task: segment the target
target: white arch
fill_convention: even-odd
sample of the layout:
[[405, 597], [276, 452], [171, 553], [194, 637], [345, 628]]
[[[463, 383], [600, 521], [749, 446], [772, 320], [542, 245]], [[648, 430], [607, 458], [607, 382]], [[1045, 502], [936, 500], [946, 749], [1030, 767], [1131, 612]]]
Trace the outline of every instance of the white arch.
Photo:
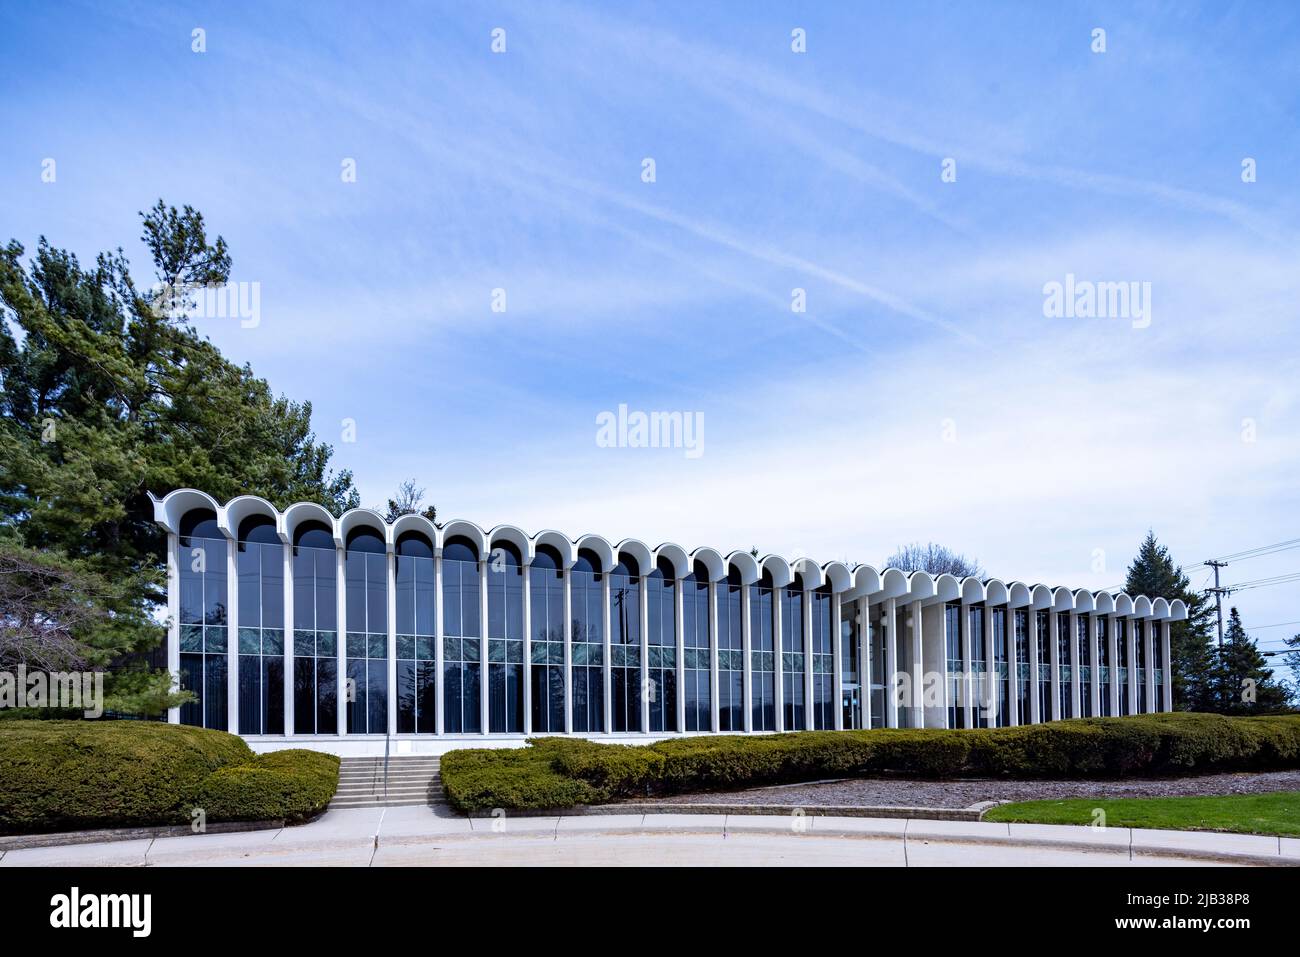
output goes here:
[[240, 495], [227, 502], [220, 515], [218, 524], [230, 539], [237, 539], [240, 527], [247, 518], [259, 515], [269, 518], [275, 523], [277, 535], [284, 539], [280, 524], [280, 514], [270, 502], [258, 496], [250, 495]]
[[908, 574], [908, 600], [928, 600], [936, 595], [935, 579], [926, 572], [918, 570]]
[[1115, 601], [1113, 596], [1108, 592], [1102, 592], [1094, 593], [1095, 610], [1099, 614], [1113, 614], [1115, 607]]
[[961, 583], [955, 576], [949, 573], [941, 573], [935, 580], [936, 599], [943, 602], [959, 601], [961, 594]]
[[1030, 604], [1031, 600], [1031, 594], [1029, 586], [1025, 583], [1018, 581], [1014, 581], [1008, 584], [1009, 595], [1008, 598], [1008, 605], [1012, 608], [1021, 608]]
[[1077, 589], [1072, 593], [1074, 601], [1074, 611], [1082, 613], [1091, 613], [1095, 608], [1095, 601], [1092, 593], [1085, 589]]
[[714, 548], [703, 546], [697, 548], [690, 553], [692, 564], [698, 561], [705, 566], [710, 582], [718, 582], [727, 576], [726, 563], [720, 553]]
[[1114, 596], [1115, 606], [1115, 614], [1120, 617], [1130, 617], [1133, 613], [1133, 603], [1132, 598], [1123, 592], [1119, 592]]
[[398, 517], [392, 524], [391, 536], [395, 547], [399, 539], [408, 532], [417, 532], [425, 536], [436, 553], [441, 547], [441, 534], [436, 524], [423, 515], [416, 513], [406, 513]]
[[1040, 583], [1034, 585], [1031, 591], [1032, 597], [1032, 606], [1034, 610], [1043, 610], [1051, 608], [1053, 603], [1053, 597], [1051, 589], [1047, 586]]
[[1186, 603], [1180, 599], [1175, 599], [1170, 606], [1170, 618], [1174, 621], [1181, 621], [1188, 619], [1188, 611]]
[[661, 559], [668, 561], [673, 569], [673, 578], [682, 579], [691, 572], [691, 561], [685, 550], [680, 546], [674, 543], [666, 542], [654, 549], [652, 568], [657, 566]]
[[457, 519], [449, 521], [442, 526], [442, 540], [441, 547], [445, 547], [447, 542], [452, 538], [457, 536], [466, 538], [474, 544], [481, 561], [489, 554], [487, 535], [478, 525], [470, 521]]
[[769, 571], [774, 587], [779, 588], [788, 586], [793, 581], [793, 572], [789, 564], [783, 557], [772, 554], [763, 557], [760, 564], [763, 570]]
[[983, 601], [986, 597], [983, 582], [977, 578], [973, 577], [965, 577], [961, 583], [961, 599], [964, 604], [972, 604]]
[[575, 553], [587, 549], [595, 553], [600, 560], [602, 566], [599, 572], [606, 573], [611, 571], [616, 562], [613, 547], [609, 541], [603, 537], [595, 534], [588, 534], [579, 538], [576, 543]]
[[386, 550], [392, 551], [393, 543], [390, 527], [379, 513], [372, 509], [363, 507], [348, 510], [341, 516], [336, 524], [335, 538], [338, 545], [345, 545], [349, 534], [358, 527], [367, 527], [379, 532], [380, 536], [384, 541]]
[[1004, 582], [995, 578], [991, 578], [985, 584], [986, 603], [991, 606], [1007, 604], [1009, 596], [1009, 590]]
[[1138, 596], [1134, 601], [1134, 616], [1140, 618], [1147, 618], [1151, 617], [1152, 611], [1150, 600], [1145, 596]]
[[758, 562], [748, 551], [736, 550], [726, 555], [726, 562], [729, 567], [734, 565], [740, 574], [742, 584], [748, 585], [757, 582], [760, 577]]
[[854, 567], [854, 589], [866, 595], [871, 595], [882, 590], [881, 573], [872, 566], [867, 564], [860, 564]]
[[625, 553], [639, 565], [639, 574], [644, 576], [654, 569], [654, 565], [652, 553], [649, 547], [639, 540], [630, 538], [626, 538], [618, 543], [615, 554], [616, 558], [620, 553]]
[[1170, 606], [1166, 599], [1160, 597], [1155, 599], [1152, 605], [1152, 611], [1153, 617], [1163, 620], [1170, 616]]
[[178, 489], [168, 493], [160, 499], [150, 493], [150, 497], [154, 504], [154, 517], [156, 522], [162, 525], [170, 532], [179, 534], [181, 520], [186, 513], [194, 509], [208, 509], [215, 512], [219, 525], [224, 511], [214, 498], [206, 493], [192, 489]]
[[907, 574], [896, 568], [890, 567], [883, 570], [881, 583], [884, 598], [898, 598], [908, 595], [909, 585]]
[[821, 567], [826, 581], [830, 582], [832, 594], [840, 594], [850, 589], [852, 585], [852, 575], [846, 564], [837, 560], [832, 560]]
[[1053, 610], [1060, 612], [1072, 611], [1074, 608], [1074, 602], [1073, 593], [1067, 588], [1061, 586], [1053, 589]]
[[524, 531], [516, 526], [507, 524], [500, 524], [491, 529], [487, 534], [489, 555], [494, 546], [499, 542], [505, 542], [513, 545], [518, 552], [522, 563], [526, 565], [530, 564], [534, 555], [533, 542]]
[[568, 537], [557, 531], [548, 529], [538, 532], [533, 539], [532, 555], [536, 555], [538, 547], [544, 545], [551, 547], [559, 554], [562, 567], [566, 569], [571, 567], [576, 559], [576, 553], [573, 542]]
[[292, 542], [300, 525], [308, 521], [316, 521], [324, 523], [330, 531], [332, 538], [338, 541], [337, 522], [333, 515], [320, 504], [309, 502], [299, 502], [291, 505], [285, 510], [282, 516], [282, 534], [286, 541]]

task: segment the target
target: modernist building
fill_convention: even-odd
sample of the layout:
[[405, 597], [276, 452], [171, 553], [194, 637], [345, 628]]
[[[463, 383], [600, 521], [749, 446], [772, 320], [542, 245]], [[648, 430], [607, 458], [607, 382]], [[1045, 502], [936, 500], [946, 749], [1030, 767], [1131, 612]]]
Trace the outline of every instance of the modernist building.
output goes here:
[[1182, 601], [855, 565], [660, 545], [543, 531], [531, 536], [508, 524], [485, 530], [467, 521], [434, 522], [409, 514], [390, 524], [374, 511], [356, 508], [337, 518], [318, 504], [298, 503], [281, 512], [263, 499], [242, 495], [222, 505], [200, 490], [177, 490], [155, 501], [155, 518], [167, 530], [169, 577], [168, 666], [199, 699], [170, 713], [170, 721], [223, 729], [269, 745], [285, 741], [342, 752], [371, 750], [389, 734], [407, 751], [453, 739], [478, 741], [542, 734], [630, 737], [709, 732], [768, 732], [812, 729], [1005, 726], [1077, 717], [1171, 711], [1169, 623], [1187, 617]]

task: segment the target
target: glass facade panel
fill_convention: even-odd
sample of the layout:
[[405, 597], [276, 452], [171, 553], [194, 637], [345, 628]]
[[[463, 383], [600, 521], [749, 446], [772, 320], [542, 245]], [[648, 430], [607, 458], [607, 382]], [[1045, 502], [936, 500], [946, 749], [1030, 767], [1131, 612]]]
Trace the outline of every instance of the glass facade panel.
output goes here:
[[1092, 717], [1092, 684], [1093, 678], [1091, 644], [1090, 640], [1092, 633], [1091, 617], [1087, 614], [1078, 614], [1076, 618], [1076, 629], [1079, 652], [1080, 707], [1082, 717]]
[[1030, 700], [1031, 690], [1029, 660], [1030, 649], [1029, 622], [1029, 611], [1024, 608], [1015, 609], [1013, 625], [1014, 633], [1015, 681], [1017, 710], [1017, 720], [1019, 724], [1030, 724]]
[[1126, 716], [1132, 713], [1129, 695], [1130, 691], [1129, 681], [1130, 667], [1129, 645], [1130, 625], [1130, 619], [1119, 619], [1118, 626], [1116, 656], [1116, 666], [1118, 673], [1120, 716]]
[[294, 632], [294, 734], [336, 734], [338, 730], [338, 654], [336, 554], [331, 533], [322, 526], [300, 530], [293, 556]]
[[397, 729], [399, 733], [435, 733], [437, 723], [436, 700], [436, 609], [437, 602], [436, 571], [431, 546], [423, 539], [398, 543], [395, 574], [396, 588]]
[[648, 613], [647, 633], [649, 664], [649, 675], [646, 684], [651, 732], [674, 732], [678, 730], [677, 721], [676, 583], [671, 565], [663, 562], [646, 579]]
[[488, 645], [489, 729], [491, 733], [523, 733], [523, 689], [524, 673], [523, 650], [523, 570], [520, 557], [510, 545], [498, 544], [494, 548], [486, 565], [486, 581], [488, 604]]
[[[239, 665], [239, 729], [241, 734], [283, 734], [285, 729], [284, 716], [284, 547], [278, 540], [273, 543], [240, 541], [236, 555], [239, 593], [238, 612]], [[274, 524], [268, 527], [274, 536]]]
[[717, 613], [718, 617], [719, 719], [720, 731], [744, 731], [743, 710], [743, 636], [742, 599], [739, 573], [733, 570], [728, 580], [718, 584]]
[[1095, 679], [1098, 683], [1100, 696], [1100, 716], [1112, 716], [1112, 711], [1109, 657], [1109, 645], [1107, 631], [1107, 618], [1101, 614], [1094, 617], [1097, 657]]
[[1070, 638], [1071, 630], [1069, 612], [1057, 613], [1057, 626], [1058, 664], [1060, 676], [1060, 718], [1074, 718], [1071, 683], [1072, 679], [1072, 667], [1070, 653]]
[[751, 711], [752, 731], [774, 731], [776, 727], [776, 703], [775, 696], [776, 678], [773, 591], [771, 587], [756, 586], [751, 588], [750, 598], [751, 672], [752, 689], [751, 696]]
[[682, 582], [683, 593], [684, 695], [686, 731], [708, 731], [712, 730], [711, 713], [711, 656], [709, 634], [709, 585], [702, 567], [698, 566], [696, 570]]
[[834, 728], [834, 709], [836, 705], [833, 670], [835, 649], [832, 628], [832, 614], [833, 598], [828, 585], [810, 593], [812, 612], [813, 727], [817, 730], [830, 730]]
[[969, 636], [972, 705], [972, 726], [977, 727], [989, 726], [993, 719], [994, 698], [995, 692], [991, 691], [988, 681], [988, 668], [987, 649], [985, 645], [984, 608], [983, 603], [968, 606], [967, 623], [969, 630]]
[[537, 734], [562, 733], [565, 729], [564, 634], [564, 581], [558, 554], [551, 554], [540, 548], [529, 569], [530, 583], [531, 646], [530, 650], [531, 722], [532, 731]]
[[602, 576], [588, 560], [580, 558], [570, 574], [572, 610], [572, 731], [577, 732], [604, 732], [603, 621], [604, 585]]
[[442, 564], [442, 598], [444, 618], [443, 665], [444, 732], [450, 734], [476, 734], [482, 732], [482, 645], [480, 599], [480, 571], [476, 553], [467, 545], [457, 543], [445, 546]]
[[961, 607], [959, 602], [948, 602], [944, 609], [945, 647], [945, 660], [947, 675], [947, 686], [948, 708], [947, 727], [955, 729], [965, 727], [965, 704], [966, 697], [964, 676], [965, 672], [962, 652], [961, 631]]
[[387, 631], [388, 619], [387, 596], [387, 562], [383, 540], [377, 533], [367, 529], [355, 532], [350, 536], [345, 556], [346, 659], [347, 683], [345, 691], [347, 730], [348, 734], [382, 734], [387, 732]]
[[1040, 721], [1048, 721], [1052, 719], [1051, 700], [1050, 621], [1050, 611], [1040, 610], [1034, 613], [1036, 650], [1038, 659], [1038, 704]]
[[1147, 622], [1136, 619], [1133, 649], [1136, 672], [1133, 679], [1136, 683], [1137, 707], [1135, 713], [1142, 714], [1147, 712], [1146, 664], [1145, 659], [1146, 653], [1145, 642]]
[[641, 581], [636, 564], [626, 558], [610, 574], [611, 670], [611, 692], [612, 732], [642, 732], [641, 697], [642, 679], [641, 656]]
[[847, 730], [861, 729], [863, 725], [862, 698], [862, 685], [860, 671], [862, 626], [857, 620], [857, 607], [855, 603], [841, 609], [841, 688], [843, 727]]
[[195, 693], [197, 699], [180, 706], [180, 721], [184, 724], [220, 730], [228, 729], [227, 651], [228, 635], [228, 607], [227, 542], [216, 526], [215, 517], [193, 522], [191, 534], [179, 536], [179, 570], [180, 603], [179, 613], [181, 688]]
[[1011, 682], [1012, 678], [1009, 657], [1007, 625], [1007, 609], [1003, 607], [993, 608], [991, 613], [995, 682], [995, 691], [997, 698], [995, 709], [997, 727], [1007, 727], [1010, 723]]
[[805, 635], [803, 613], [805, 595], [800, 581], [796, 580], [796, 584], [779, 590], [778, 597], [781, 604], [783, 723], [785, 731], [807, 730], [805, 677], [806, 671]]

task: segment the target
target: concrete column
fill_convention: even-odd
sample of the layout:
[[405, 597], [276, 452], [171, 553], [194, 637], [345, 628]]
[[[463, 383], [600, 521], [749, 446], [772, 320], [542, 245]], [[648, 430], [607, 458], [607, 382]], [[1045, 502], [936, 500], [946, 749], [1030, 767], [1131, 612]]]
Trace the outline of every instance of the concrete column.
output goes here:
[[686, 716], [685, 706], [684, 621], [684, 595], [686, 584], [683, 580], [676, 580], [674, 590], [675, 650], [675, 666], [677, 690], [675, 712], [676, 710], [676, 732], [681, 733], [685, 732]]
[[[167, 536], [167, 573], [168, 593], [167, 604], [168, 612], [167, 635], [167, 668], [172, 677], [174, 688], [179, 689], [181, 680], [180, 663], [180, 624], [179, 620], [180, 606], [180, 572], [179, 537], [177, 533], [168, 531]], [[180, 706], [167, 709], [167, 723], [180, 724]]]
[[239, 599], [237, 553], [237, 542], [234, 536], [226, 533], [227, 616], [227, 729], [229, 733], [240, 734], [238, 693], [239, 689], [239, 642], [238, 637]]
[[612, 646], [610, 606], [612, 594], [612, 582], [608, 569], [602, 576], [603, 663], [602, 671], [603, 691], [603, 727], [606, 734], [612, 733]]
[[774, 690], [776, 715], [775, 726], [777, 732], [785, 732], [784, 709], [784, 673], [781, 599], [784, 589], [773, 587], [772, 592], [773, 614], [773, 641], [775, 664]]
[[983, 610], [984, 624], [984, 637], [986, 669], [985, 674], [986, 687], [981, 690], [981, 701], [987, 705], [988, 711], [985, 727], [997, 727], [997, 711], [1001, 692], [995, 671], [996, 661], [994, 650], [993, 619], [992, 608], [986, 603]]
[[813, 602], [813, 592], [805, 588], [802, 597], [802, 604], [804, 656], [805, 724], [807, 730], [812, 730], [816, 728], [814, 700], [813, 630], [812, 626], [813, 620], [812, 606]]
[[859, 661], [858, 665], [863, 729], [870, 729], [872, 716], [870, 659], [872, 630], [870, 620], [870, 612], [868, 598], [858, 598], [854, 606], [854, 611], [859, 638]]
[[1147, 713], [1152, 713], [1159, 710], [1159, 706], [1156, 700], [1156, 688], [1154, 680], [1153, 649], [1155, 638], [1154, 632], [1160, 627], [1160, 623], [1154, 618], [1148, 620], [1144, 642], [1145, 681], [1146, 689]]
[[1081, 702], [1080, 671], [1079, 650], [1077, 624], [1078, 614], [1070, 610], [1068, 618], [1069, 661], [1071, 673], [1071, 700], [1072, 716], [1077, 718], [1082, 715]]
[[1161, 707], [1164, 712], [1173, 712], [1172, 699], [1172, 668], [1170, 655], [1171, 651], [1171, 624], [1167, 622], [1161, 630], [1162, 664], [1164, 675], [1164, 681], [1161, 687], [1161, 694], [1162, 698]]
[[[640, 640], [640, 726], [643, 733], [650, 732], [650, 688], [648, 642], [648, 576], [643, 574], [640, 580], [639, 592]], [[662, 690], [656, 687], [654, 693], [662, 696]]]
[[1130, 619], [1128, 644], [1128, 661], [1127, 665], [1129, 678], [1128, 687], [1128, 714], [1138, 714], [1138, 677], [1136, 652], [1137, 648], [1137, 633], [1139, 629], [1139, 620], [1136, 616]]
[[710, 647], [711, 728], [714, 733], [720, 731], [719, 700], [719, 658], [721, 647], [717, 612], [719, 583], [710, 581], [708, 591]]
[[1037, 612], [1031, 603], [1026, 609], [1030, 690], [1029, 699], [1029, 712], [1027, 724], [1039, 724], [1043, 719], [1041, 712], [1039, 697], [1039, 685], [1041, 678], [1040, 670], [1042, 665], [1039, 659], [1038, 647]]
[[480, 709], [481, 733], [485, 735], [489, 733], [490, 727], [489, 638], [487, 576], [490, 569], [490, 552], [479, 560], [477, 567], [480, 614]]
[[965, 728], [975, 728], [974, 717], [975, 683], [973, 673], [973, 664], [969, 618], [970, 607], [962, 602], [959, 606], [959, 627], [963, 674], [960, 679], [960, 687], [963, 693], [962, 709]]
[[884, 634], [885, 664], [884, 684], [885, 692], [885, 718], [887, 727], [894, 728], [899, 727], [895, 676], [897, 671], [896, 622], [896, 598], [889, 598], [884, 600], [884, 614], [885, 630]]
[[843, 730], [843, 699], [842, 630], [842, 618], [840, 601], [837, 595], [831, 594], [831, 624], [833, 655], [833, 726], [835, 730]]
[[293, 551], [292, 544], [287, 541], [282, 544], [282, 583], [283, 589], [284, 663], [283, 691], [284, 701], [284, 730], [287, 737], [295, 735], [294, 694], [295, 649], [294, 640], [294, 594]]
[[397, 733], [397, 698], [396, 631], [396, 555], [392, 550], [386, 552], [387, 638], [387, 730], [390, 735]]
[[[344, 736], [347, 732], [347, 711], [350, 704], [349, 687], [346, 662], [347, 626], [345, 552], [342, 543], [336, 543], [335, 551], [336, 561], [336, 591], [337, 635], [336, 650], [338, 681], [337, 735]], [[355, 698], [357, 689], [353, 686], [351, 698]]]
[[922, 607], [920, 600], [915, 600], [910, 603], [907, 614], [910, 621], [910, 640], [912, 672], [911, 719], [913, 727], [925, 728], [924, 699], [924, 671]]
[[742, 727], [745, 732], [753, 732], [752, 707], [753, 696], [752, 673], [752, 643], [751, 610], [753, 595], [753, 586], [742, 584], [741, 591], [742, 645], [743, 665], [742, 694]]
[[1095, 616], [1088, 619], [1088, 638], [1089, 642], [1092, 679], [1089, 686], [1091, 715], [1096, 716], [1102, 715], [1101, 704], [1100, 667], [1099, 643], [1097, 637], [1096, 620]]
[[523, 716], [523, 732], [526, 736], [532, 733], [531, 707], [532, 703], [531, 680], [531, 671], [532, 667], [531, 656], [531, 570], [530, 563], [525, 562], [521, 570], [523, 586], [522, 590], [523, 614], [522, 618], [523, 638], [523, 669], [522, 676]]
[[572, 608], [571, 569], [567, 567], [562, 570], [563, 602], [564, 613], [563, 620], [563, 665], [564, 687], [564, 733], [571, 734], [573, 730], [572, 661], [572, 629], [573, 623]]
[[1059, 659], [1059, 615], [1054, 607], [1048, 610], [1049, 638], [1049, 660], [1050, 674], [1051, 720], [1058, 720], [1062, 718], [1060, 703], [1060, 671], [1061, 663]]
[[1108, 645], [1108, 656], [1110, 678], [1106, 691], [1111, 703], [1110, 711], [1112, 716], [1117, 716], [1121, 715], [1119, 688], [1118, 634], [1119, 628], [1119, 619], [1112, 614], [1108, 619], [1107, 635]]
[[444, 664], [445, 660], [444, 647], [444, 606], [442, 549], [435, 549], [434, 563], [435, 593], [435, 726], [437, 735], [444, 735], [445, 729]]
[[[1022, 723], [1020, 713], [1020, 665], [1017, 644], [1017, 610], [1008, 604], [1005, 611], [1004, 619], [1006, 631], [1004, 643], [1007, 650], [1008, 686], [1009, 699], [1008, 704], [1008, 718], [1009, 726], [1018, 726]], [[1026, 637], [1028, 631], [1026, 626]]]

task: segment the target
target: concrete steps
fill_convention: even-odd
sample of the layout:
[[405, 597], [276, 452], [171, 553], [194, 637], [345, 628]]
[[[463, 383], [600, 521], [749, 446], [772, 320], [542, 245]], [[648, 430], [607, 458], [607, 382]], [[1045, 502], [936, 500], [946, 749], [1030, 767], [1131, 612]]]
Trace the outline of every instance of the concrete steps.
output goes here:
[[352, 808], [394, 806], [445, 806], [437, 756], [414, 755], [390, 757], [388, 764], [387, 785], [385, 789], [384, 758], [341, 758], [338, 789], [329, 808]]

